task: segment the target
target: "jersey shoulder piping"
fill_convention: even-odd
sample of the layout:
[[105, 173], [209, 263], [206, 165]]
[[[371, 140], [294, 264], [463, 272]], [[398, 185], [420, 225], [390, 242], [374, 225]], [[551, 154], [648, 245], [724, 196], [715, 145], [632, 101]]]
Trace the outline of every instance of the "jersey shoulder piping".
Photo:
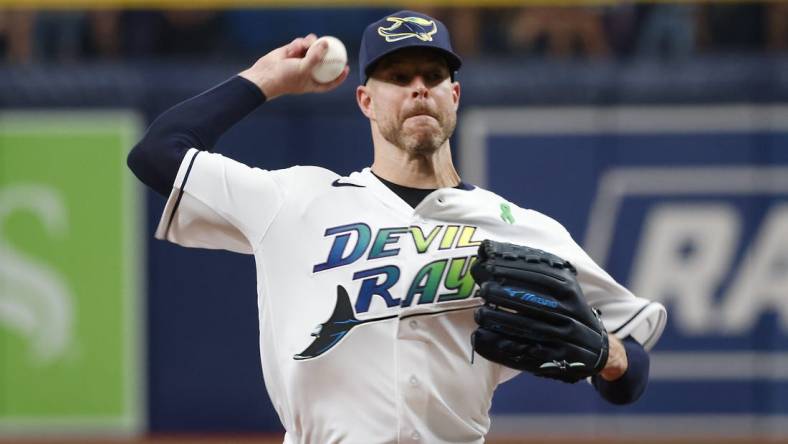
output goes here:
[[366, 186], [348, 182], [341, 182], [339, 178], [335, 180], [331, 183], [332, 188], [333, 187], [352, 187], [365, 188]]
[[172, 210], [164, 234], [165, 239], [168, 234], [175, 215], [178, 209], [180, 203], [183, 196], [186, 184], [193, 165], [196, 158], [200, 153], [198, 150], [192, 157], [180, 187], [178, 196]]

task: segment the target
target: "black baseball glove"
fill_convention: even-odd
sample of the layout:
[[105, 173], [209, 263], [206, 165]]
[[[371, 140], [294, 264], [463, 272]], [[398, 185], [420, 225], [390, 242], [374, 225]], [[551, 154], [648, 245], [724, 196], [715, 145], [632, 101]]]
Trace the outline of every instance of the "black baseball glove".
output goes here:
[[573, 383], [600, 372], [606, 364], [608, 356], [608, 336], [597, 311], [588, 305], [576, 278], [577, 272], [573, 265], [557, 256], [540, 250], [522, 246], [485, 240], [478, 249], [478, 258], [470, 272], [480, 288], [478, 294], [485, 302], [474, 314], [479, 328], [473, 332], [471, 340], [475, 351], [489, 360], [516, 369], [530, 372], [535, 375]]

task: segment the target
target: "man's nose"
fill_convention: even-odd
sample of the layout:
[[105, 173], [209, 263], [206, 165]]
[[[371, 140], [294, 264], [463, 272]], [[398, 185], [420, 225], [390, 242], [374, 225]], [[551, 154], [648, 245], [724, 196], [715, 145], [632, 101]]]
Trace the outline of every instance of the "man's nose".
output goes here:
[[429, 90], [422, 76], [417, 75], [413, 79], [411, 83], [412, 93], [412, 98], [426, 98], [429, 94]]

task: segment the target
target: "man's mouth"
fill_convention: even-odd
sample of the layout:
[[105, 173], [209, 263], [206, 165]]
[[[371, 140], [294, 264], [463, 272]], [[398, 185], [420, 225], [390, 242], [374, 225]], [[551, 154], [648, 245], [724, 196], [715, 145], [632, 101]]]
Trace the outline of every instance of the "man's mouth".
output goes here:
[[437, 118], [431, 114], [427, 112], [421, 112], [417, 113], [414, 113], [407, 116], [405, 120], [407, 120], [413, 118], [418, 118], [422, 119], [429, 118], [435, 120], [437, 120]]

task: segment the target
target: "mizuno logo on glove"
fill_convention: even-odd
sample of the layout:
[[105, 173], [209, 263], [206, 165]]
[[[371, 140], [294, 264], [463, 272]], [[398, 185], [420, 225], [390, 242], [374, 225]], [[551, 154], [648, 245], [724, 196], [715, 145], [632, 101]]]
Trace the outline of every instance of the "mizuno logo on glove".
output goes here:
[[550, 299], [545, 298], [529, 292], [521, 291], [506, 287], [502, 289], [510, 296], [514, 298], [518, 298], [523, 301], [527, 302], [531, 302], [552, 308], [557, 308], [559, 304], [555, 301]]

